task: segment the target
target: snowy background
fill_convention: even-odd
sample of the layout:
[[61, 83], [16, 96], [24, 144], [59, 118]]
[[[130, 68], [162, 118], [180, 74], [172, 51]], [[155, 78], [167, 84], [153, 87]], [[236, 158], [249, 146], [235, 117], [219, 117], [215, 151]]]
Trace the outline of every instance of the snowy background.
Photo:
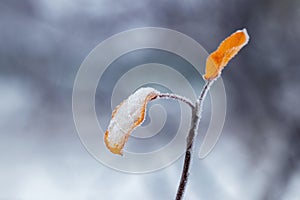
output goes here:
[[22, 200], [53, 199], [173, 199], [180, 176], [182, 158], [167, 168], [154, 173], [139, 175], [120, 173], [104, 166], [94, 159], [85, 149], [79, 139], [73, 122], [71, 105], [73, 84], [77, 70], [85, 57], [99, 42], [114, 34], [128, 29], [147, 26], [156, 26], [170, 28], [186, 34], [195, 39], [205, 47], [209, 52], [214, 50], [220, 41], [235, 30], [247, 27], [251, 40], [248, 46], [230, 64], [223, 75], [228, 101], [226, 122], [221, 139], [212, 153], [204, 160], [195, 159], [185, 199], [234, 200], [298, 200], [300, 196], [300, 86], [300, 60], [299, 56], [300, 26], [300, 0], [279, 1], [273, 0], [233, 0], [225, 1], [217, 0], [207, 1], [201, 0], [163, 1], [145, 0], [131, 1], [89, 0], [52, 0], [0, 0], [0, 199], [18, 199]]

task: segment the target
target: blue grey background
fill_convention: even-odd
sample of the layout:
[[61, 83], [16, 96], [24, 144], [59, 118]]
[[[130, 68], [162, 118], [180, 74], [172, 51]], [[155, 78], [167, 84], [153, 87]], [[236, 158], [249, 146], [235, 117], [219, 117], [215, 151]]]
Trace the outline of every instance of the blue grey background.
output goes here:
[[169, 167], [155, 173], [140, 175], [125, 174], [110, 169], [102, 165], [90, 156], [81, 143], [77, 135], [73, 121], [71, 105], [73, 84], [77, 70], [85, 57], [97, 44], [112, 35], [128, 29], [149, 26], [165, 27], [185, 33], [199, 42], [210, 52], [214, 50], [220, 41], [237, 29], [246, 27], [251, 37], [251, 41], [231, 63], [222, 76], [226, 87], [228, 104], [226, 121], [222, 136], [213, 152], [204, 160], [195, 159], [192, 168], [192, 173], [186, 194], [186, 199], [232, 200], [236, 199], [253, 200], [298, 200], [300, 184], [300, 127], [299, 122], [300, 116], [299, 101], [300, 97], [299, 80], [300, 2], [296, 0], [279, 1], [273, 0], [234, 0], [224, 1], [218, 0], [206, 1], [202, 0], [164, 1], [144, 0], [134, 1], [126, 0], [120, 1], [98, 0], [85, 1], [55, 0], [0, 0], [0, 177], [0, 199], [150, 199], [173, 199], [180, 176], [182, 158]]

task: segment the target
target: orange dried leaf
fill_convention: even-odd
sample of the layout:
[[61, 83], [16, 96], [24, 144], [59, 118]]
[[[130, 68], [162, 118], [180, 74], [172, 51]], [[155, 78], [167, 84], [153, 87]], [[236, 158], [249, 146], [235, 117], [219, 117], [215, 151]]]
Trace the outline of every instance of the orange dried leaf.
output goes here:
[[244, 30], [239, 30], [234, 33], [228, 37], [224, 40], [222, 42], [219, 46], [216, 51], [212, 52], [209, 56], [206, 61], [206, 71], [204, 77], [207, 80], [213, 80], [217, 78], [221, 73], [223, 69], [228, 63], [241, 49], [241, 48], [247, 44], [249, 40], [249, 36], [245, 28]]
[[127, 99], [122, 102], [122, 103], [118, 105], [112, 113], [112, 118], [109, 125], [107, 130], [105, 133], [104, 140], [107, 147], [112, 153], [122, 155], [122, 151], [125, 144], [132, 131], [139, 125], [144, 121], [147, 103], [151, 100], [156, 98], [159, 94], [159, 92], [152, 88], [142, 88], [138, 90]]

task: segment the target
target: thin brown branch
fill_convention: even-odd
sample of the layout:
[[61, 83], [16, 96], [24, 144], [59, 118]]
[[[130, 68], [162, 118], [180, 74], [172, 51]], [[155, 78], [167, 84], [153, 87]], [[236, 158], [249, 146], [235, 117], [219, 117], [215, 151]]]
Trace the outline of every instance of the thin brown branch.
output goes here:
[[195, 106], [194, 105], [190, 100], [182, 96], [175, 94], [166, 93], [162, 93], [158, 95], [158, 97], [163, 98], [168, 98], [178, 100], [185, 103], [191, 107], [193, 110]]
[[193, 147], [194, 141], [197, 135], [198, 126], [200, 121], [203, 104], [203, 100], [204, 100], [212, 82], [208, 81], [203, 88], [199, 97], [199, 98], [196, 103], [192, 110], [192, 118], [191, 125], [187, 139], [187, 143], [184, 162], [183, 168], [179, 185], [176, 196], [176, 200], [182, 200], [185, 190], [189, 176], [190, 172], [189, 173], [193, 154]]

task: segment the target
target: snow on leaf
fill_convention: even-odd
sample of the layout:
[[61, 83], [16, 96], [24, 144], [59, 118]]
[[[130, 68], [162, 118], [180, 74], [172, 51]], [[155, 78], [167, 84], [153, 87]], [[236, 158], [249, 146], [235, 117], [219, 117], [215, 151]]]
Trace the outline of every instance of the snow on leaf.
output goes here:
[[159, 94], [159, 92], [153, 88], [145, 87], [146, 88], [141, 88], [131, 95], [128, 98], [118, 105], [112, 113], [112, 118], [110, 122], [107, 130], [105, 133], [104, 140], [107, 147], [112, 153], [122, 155], [122, 151], [125, 144], [132, 131], [139, 125], [144, 121], [147, 103], [151, 100], [155, 99]]
[[249, 36], [246, 29], [242, 29], [244, 30], [239, 30], [234, 33], [228, 37], [224, 40], [222, 42], [219, 46], [216, 51], [212, 52], [209, 56], [206, 61], [206, 71], [204, 77], [207, 80], [212, 80], [217, 78], [221, 73], [223, 69], [228, 63], [241, 49], [241, 48], [247, 44], [249, 40]]

